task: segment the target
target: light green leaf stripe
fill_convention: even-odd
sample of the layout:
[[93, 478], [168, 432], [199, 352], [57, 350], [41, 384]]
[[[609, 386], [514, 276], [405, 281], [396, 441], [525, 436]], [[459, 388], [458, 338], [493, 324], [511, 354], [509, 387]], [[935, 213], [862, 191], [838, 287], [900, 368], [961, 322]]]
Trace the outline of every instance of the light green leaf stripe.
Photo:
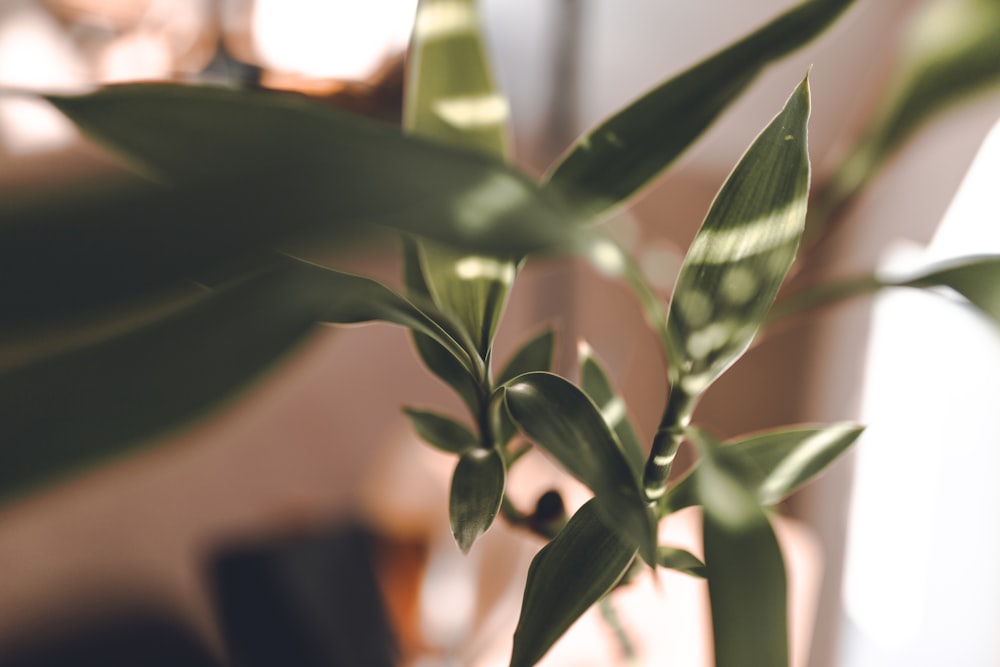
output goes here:
[[456, 541], [463, 553], [468, 553], [474, 543], [490, 526], [498, 513], [503, 497], [506, 478], [505, 464], [498, 449], [473, 448], [463, 453], [454, 471], [450, 494], [449, 509], [451, 528]]
[[[404, 127], [406, 131], [443, 143], [484, 152], [503, 159], [507, 158], [507, 100], [495, 89], [479, 28], [475, 2], [471, 0], [420, 0], [413, 31], [404, 106]], [[482, 357], [486, 358], [516, 272], [516, 264], [508, 255], [471, 255], [449, 247], [422, 241], [419, 245], [420, 266], [430, 294], [438, 305], [458, 318], [472, 337]]]
[[633, 195], [677, 159], [739, 94], [748, 87], [765, 66], [808, 43], [833, 22], [852, 4], [852, 0], [808, 0], [794, 7], [755, 32], [654, 89], [592, 130], [566, 153], [547, 175], [548, 186], [570, 193], [577, 205], [589, 216], [599, 215]]
[[636, 549], [605, 523], [594, 499], [580, 508], [561, 532], [535, 556], [529, 569], [520, 615], [514, 638], [510, 667], [532, 667], [586, 610], [608, 593], [624, 574], [635, 557]]
[[698, 395], [748, 349], [795, 257], [803, 229], [809, 185], [810, 168], [807, 150], [807, 123], [810, 108], [808, 82], [804, 79], [788, 100], [783, 110], [753, 142], [721, 189], [687, 253], [673, 293], [667, 321], [671, 383], [692, 397]]
[[693, 432], [702, 459], [696, 473], [698, 496], [703, 507], [703, 539], [712, 618], [716, 667], [745, 667], [749, 662], [770, 667], [788, 667], [788, 638], [787, 585], [782, 555], [770, 523], [758, 503], [752, 477], [752, 468], [738, 448], [724, 448], [705, 433]]

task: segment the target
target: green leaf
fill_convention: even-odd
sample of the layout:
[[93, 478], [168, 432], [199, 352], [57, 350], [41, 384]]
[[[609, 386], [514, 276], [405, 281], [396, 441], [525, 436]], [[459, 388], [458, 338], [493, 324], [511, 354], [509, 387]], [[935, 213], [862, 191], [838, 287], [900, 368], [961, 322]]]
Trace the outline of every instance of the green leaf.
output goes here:
[[[506, 159], [508, 103], [495, 88], [479, 30], [476, 3], [471, 0], [422, 0], [418, 7], [411, 44], [404, 104], [404, 127], [408, 132], [447, 144], [480, 151]], [[482, 357], [487, 358], [498, 323], [516, 273], [516, 261], [503, 253], [474, 255], [438, 244], [425, 242], [419, 244], [420, 267], [429, 292], [438, 305], [458, 318], [472, 337]], [[442, 21], [446, 21], [450, 27], [442, 30]]]
[[995, 322], [1000, 324], [1000, 255], [968, 257], [942, 263], [925, 270], [917, 277], [895, 283], [897, 285], [923, 288], [938, 287], [947, 287], [953, 289]]
[[443, 451], [452, 453], [461, 454], [480, 445], [479, 439], [469, 428], [453, 419], [435, 412], [410, 408], [404, 408], [418, 436], [429, 444]]
[[420, 310], [377, 282], [288, 259], [251, 278], [222, 289], [158, 319], [115, 336], [4, 370], [0, 375], [0, 401], [5, 417], [0, 423], [0, 497], [7, 498], [138, 446], [144, 439], [180, 422], [202, 415], [239, 390], [309, 334], [317, 322], [354, 323], [379, 319], [421, 330], [465, 358], [469, 353]]
[[551, 369], [555, 342], [555, 332], [550, 328], [546, 328], [521, 346], [511, 357], [498, 375], [497, 385], [502, 385], [525, 373], [537, 371], [547, 371]]
[[[465, 366], [433, 339], [417, 332], [412, 332], [412, 338], [419, 355], [428, 369], [447, 384], [453, 388], [466, 405], [472, 415], [479, 415], [480, 392], [477, 378], [469, 373]], [[420, 267], [416, 240], [404, 239], [403, 252], [404, 275], [408, 293], [411, 297], [431, 298]]]
[[701, 560], [686, 550], [675, 547], [665, 546], [660, 545], [657, 550], [657, 564], [662, 567], [688, 574], [695, 577], [702, 578], [706, 578], [706, 566]]
[[716, 667], [744, 667], [750, 655], [754, 663], [771, 667], [788, 667], [787, 588], [783, 559], [769, 520], [758, 503], [752, 473], [738, 448], [723, 448], [703, 433], [696, 436], [702, 459], [696, 473], [698, 494], [703, 506], [703, 538], [712, 617]]
[[688, 250], [675, 287], [668, 314], [670, 374], [672, 386], [681, 388], [686, 395], [697, 396], [746, 351], [758, 330], [796, 254], [803, 229], [809, 185], [810, 166], [807, 151], [806, 126], [810, 108], [808, 82], [804, 79], [788, 100], [783, 110], [754, 141], [720, 190], [702, 226]]
[[581, 388], [598, 407], [602, 416], [608, 425], [613, 430], [636, 479], [641, 479], [645, 465], [646, 455], [629, 418], [624, 399], [616, 392], [605, 371], [594, 355], [589, 345], [581, 344], [579, 350], [581, 369]]
[[655, 562], [655, 527], [636, 478], [616, 438], [597, 407], [586, 395], [564, 378], [544, 372], [522, 374], [506, 386], [505, 399], [510, 415], [523, 433], [551, 455], [576, 478], [588, 486], [595, 494], [609, 522], [640, 549], [646, 562]]
[[661, 85], [604, 122], [573, 146], [549, 172], [548, 185], [571, 193], [588, 215], [598, 215], [634, 194], [673, 162], [757, 76], [765, 66], [808, 43], [834, 21], [851, 4], [851, 0], [812, 0], [803, 2], [743, 39]]
[[[988, 88], [995, 88], [1000, 82], [1000, 5], [994, 0], [933, 0], [924, 3], [904, 37], [899, 60], [868, 131], [837, 171], [822, 194], [817, 211], [829, 214], [856, 194], [893, 153], [929, 119], [949, 106]], [[821, 224], [823, 219], [811, 216], [811, 226]]]
[[453, 475], [450, 497], [450, 517], [452, 532], [459, 546], [464, 553], [468, 553], [476, 539], [488, 529], [499, 510], [504, 492], [506, 476], [506, 470], [502, 457], [497, 449], [474, 448], [467, 451], [460, 458]]
[[606, 524], [603, 513], [594, 499], [580, 508], [561, 532], [535, 556], [529, 569], [520, 615], [514, 639], [511, 667], [529, 667], [535, 664], [586, 610], [608, 593], [627, 571], [636, 554], [636, 548]]
[[[726, 442], [726, 447], [738, 448], [749, 464], [748, 469], [753, 472], [759, 502], [763, 505], [774, 505], [814, 478], [849, 448], [864, 429], [848, 422], [817, 427], [797, 427], [772, 430]], [[664, 501], [667, 514], [698, 504], [696, 474], [692, 471], [670, 488]]]
[[563, 203], [541, 191], [529, 178], [480, 153], [463, 151], [401, 134], [398, 130], [291, 95], [181, 85], [138, 84], [109, 87], [84, 96], [55, 96], [48, 99], [92, 137], [139, 162], [165, 185], [134, 177], [9, 193], [0, 202], [0, 315], [6, 322], [49, 316], [61, 310], [77, 310], [158, 288], [239, 261], [254, 260], [259, 253], [307, 235], [326, 235], [339, 241], [383, 225], [476, 250], [519, 255], [567, 241], [572, 227]]

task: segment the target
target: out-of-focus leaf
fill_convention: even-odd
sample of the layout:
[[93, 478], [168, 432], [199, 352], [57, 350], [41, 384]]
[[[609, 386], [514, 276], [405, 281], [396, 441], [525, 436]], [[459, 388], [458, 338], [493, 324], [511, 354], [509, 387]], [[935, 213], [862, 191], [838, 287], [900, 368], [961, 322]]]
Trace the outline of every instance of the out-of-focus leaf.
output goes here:
[[758, 503], [751, 473], [738, 448], [724, 448], [701, 432], [696, 438], [703, 459], [696, 472], [698, 495], [703, 505], [703, 534], [705, 559], [712, 615], [716, 667], [744, 667], [748, 662], [773, 667], [788, 666], [787, 587], [783, 559], [769, 520]]
[[[726, 442], [726, 447], [738, 448], [749, 464], [747, 470], [753, 473], [759, 501], [762, 505], [774, 505], [814, 478], [841, 455], [857, 440], [864, 428], [850, 423], [840, 423], [817, 427], [797, 427], [772, 430]], [[668, 514], [698, 503], [696, 474], [690, 472], [670, 488], [663, 502]]]
[[636, 553], [635, 547], [606, 525], [603, 513], [598, 508], [595, 500], [591, 500], [580, 508], [561, 532], [535, 556], [529, 569], [519, 621], [515, 632], [511, 667], [529, 667], [535, 664], [583, 613], [612, 589], [628, 569]]
[[895, 283], [904, 286], [927, 288], [932, 287], [949, 287], [959, 293], [991, 319], [1000, 325], [1000, 256], [975, 256], [944, 263], [925, 270], [918, 277]]
[[668, 314], [668, 334], [671, 384], [696, 397], [746, 351], [756, 334], [796, 254], [803, 229], [809, 185], [810, 166], [807, 151], [807, 122], [810, 108], [808, 82], [804, 79], [788, 100], [784, 108], [752, 144], [720, 190], [702, 226], [688, 250], [675, 287]]
[[443, 451], [460, 454], [479, 445], [479, 441], [476, 435], [466, 426], [451, 418], [432, 411], [404, 408], [418, 436], [429, 444]]
[[307, 233], [330, 234], [339, 239], [383, 225], [472, 249], [518, 255], [566, 241], [572, 228], [565, 205], [540, 190], [531, 180], [487, 156], [401, 135], [400, 131], [293, 96], [218, 88], [160, 84], [138, 84], [105, 88], [86, 96], [49, 98], [90, 136], [137, 160], [166, 185], [135, 178], [75, 187], [18, 192], [0, 202], [0, 319], [11, 321], [43, 317], [132, 295], [244, 258]]
[[578, 349], [581, 368], [581, 388], [598, 407], [608, 426], [613, 429], [636, 479], [641, 478], [645, 464], [646, 455], [629, 418], [625, 401], [615, 390], [606, 372], [594, 355], [591, 346], [582, 343]]
[[[821, 194], [817, 213], [829, 213], [852, 197], [895, 150], [927, 120], [949, 106], [980, 91], [1000, 85], [1000, 4], [996, 0], [933, 0], [924, 4], [905, 35], [900, 58], [873, 122], [864, 136]], [[810, 229], [822, 223], [822, 219], [810, 216]]]
[[454, 472], [450, 495], [450, 521], [453, 534], [461, 550], [466, 553], [470, 550], [475, 540], [489, 528], [500, 508], [505, 488], [506, 472], [505, 465], [499, 451], [495, 449], [474, 448], [467, 451], [461, 456]]
[[660, 545], [657, 551], [657, 562], [659, 566], [677, 571], [700, 578], [706, 578], [706, 568], [704, 563], [698, 558], [686, 550], [675, 547], [665, 546]]
[[[404, 104], [404, 128], [409, 132], [444, 143], [484, 152], [502, 158], [506, 158], [508, 103], [493, 84], [485, 49], [480, 36], [475, 2], [471, 0], [422, 0], [418, 7], [411, 43]], [[516, 272], [516, 263], [506, 253], [473, 255], [434, 243], [422, 242], [420, 246], [420, 264], [429, 292], [440, 307], [453, 313], [465, 326], [485, 359]]]
[[139, 445], [141, 441], [179, 422], [200, 416], [240, 389], [308, 334], [317, 322], [354, 323], [379, 319], [418, 329], [447, 345], [456, 354], [467, 358], [469, 353], [416, 307], [374, 281], [287, 259], [277, 267], [214, 293], [189, 306], [124, 334], [8, 369], [0, 375], [0, 402], [5, 417], [0, 421], [0, 497], [8, 497]]
[[598, 408], [586, 395], [564, 378], [544, 371], [519, 376], [506, 386], [505, 399], [510, 414], [521, 431], [551, 455], [574, 476], [594, 491], [600, 508], [610, 523], [637, 546], [646, 561], [652, 563], [655, 558], [655, 528], [635, 476], [614, 433], [609, 427]]
[[497, 384], [505, 384], [516, 377], [525, 373], [537, 371], [547, 371], [551, 369], [555, 340], [555, 332], [550, 328], [546, 328], [521, 346], [511, 357], [498, 375]]
[[[478, 415], [480, 408], [480, 391], [476, 378], [451, 354], [433, 339], [423, 334], [412, 332], [414, 344], [422, 360], [429, 370], [454, 389], [467, 406], [471, 415]], [[403, 252], [404, 275], [408, 293], [412, 297], [431, 298], [420, 265], [416, 240], [404, 239]]]
[[588, 214], [597, 215], [634, 194], [674, 161], [754, 79], [765, 66], [811, 41], [852, 4], [852, 0], [809, 0], [798, 5], [748, 36], [656, 88], [597, 127], [573, 146], [549, 172], [548, 183], [573, 194]]

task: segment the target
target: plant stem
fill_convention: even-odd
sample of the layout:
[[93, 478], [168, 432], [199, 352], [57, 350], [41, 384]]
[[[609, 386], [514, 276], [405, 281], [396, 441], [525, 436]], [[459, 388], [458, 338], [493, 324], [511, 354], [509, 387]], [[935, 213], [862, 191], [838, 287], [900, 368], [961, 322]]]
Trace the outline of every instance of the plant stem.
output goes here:
[[889, 284], [872, 274], [863, 274], [838, 280], [808, 288], [778, 302], [773, 306], [765, 321], [765, 326], [770, 326], [779, 321], [796, 314], [858, 296], [874, 293]]
[[613, 601], [610, 596], [606, 596], [597, 603], [602, 617], [604, 621], [612, 631], [619, 646], [626, 660], [626, 664], [630, 666], [638, 665], [638, 656], [635, 647], [624, 626], [618, 613]]
[[679, 382], [675, 382], [670, 394], [664, 414], [652, 444], [651, 451], [644, 470], [643, 481], [644, 492], [647, 500], [651, 505], [657, 503], [666, 491], [667, 480], [680, 445], [684, 438], [684, 431], [690, 422], [696, 398], [686, 393], [681, 387]]

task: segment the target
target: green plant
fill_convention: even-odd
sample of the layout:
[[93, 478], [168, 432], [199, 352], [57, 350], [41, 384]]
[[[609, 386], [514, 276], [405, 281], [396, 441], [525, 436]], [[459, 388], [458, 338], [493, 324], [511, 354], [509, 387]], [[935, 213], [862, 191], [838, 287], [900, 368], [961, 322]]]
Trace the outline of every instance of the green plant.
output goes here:
[[[932, 11], [951, 12], [977, 29], [912, 47], [877, 122], [829, 183], [823, 183], [808, 214], [810, 167], [807, 149], [809, 85], [804, 79], [747, 151], [716, 198], [686, 257], [668, 307], [658, 300], [632, 259], [594, 224], [663, 172], [767, 65], [811, 40], [853, 4], [848, 0], [807, 0], [718, 54], [657, 87], [583, 137], [537, 182], [506, 165], [505, 104], [493, 87], [471, 0], [424, 0], [415, 26], [403, 134], [300, 99], [254, 91], [163, 85], [113, 86], [88, 95], [48, 98], [85, 131], [132, 161], [139, 176], [60, 193], [29, 193], [2, 203], [0, 321], [17, 356], [0, 368], [0, 401], [5, 413], [0, 454], [0, 495], [10, 497], [144, 442], [149, 435], [207, 410], [269, 367], [321, 322], [389, 321], [409, 328], [425, 365], [456, 391], [470, 412], [467, 421], [423, 409], [406, 409], [419, 436], [457, 457], [450, 495], [452, 532], [465, 552], [498, 516], [550, 540], [532, 561], [511, 664], [533, 665], [580, 615], [640, 567], [668, 567], [709, 579], [717, 665], [788, 664], [785, 573], [768, 514], [773, 506], [819, 472], [855, 441], [861, 429], [849, 424], [786, 428], [723, 443], [691, 422], [698, 398], [750, 347], [762, 326], [802, 309], [889, 286], [950, 287], [1000, 321], [1000, 257], [970, 258], [892, 283], [867, 276], [804, 290], [771, 305], [795, 260], [804, 232], [815, 241], [904, 138], [941, 104], [997, 79], [999, 7], [989, 0], [939, 3]], [[580, 387], [551, 372], [554, 331], [534, 336], [494, 375], [493, 338], [518, 268], [536, 252], [573, 252], [605, 258], [632, 287], [661, 343], [671, 392], [651, 446], [640, 444], [627, 416], [611, 420], [605, 406], [620, 399], [594, 356], [582, 356]], [[530, 445], [542, 448], [595, 495], [575, 513], [520, 511], [505, 497], [506, 474]], [[374, 227], [390, 228], [403, 237], [406, 297], [370, 280], [307, 262], [302, 248], [341, 247]], [[657, 521], [692, 504], [703, 506], [705, 561], [656, 539]], [[671, 482], [673, 457], [686, 442], [696, 448], [699, 463], [688, 474]]]

